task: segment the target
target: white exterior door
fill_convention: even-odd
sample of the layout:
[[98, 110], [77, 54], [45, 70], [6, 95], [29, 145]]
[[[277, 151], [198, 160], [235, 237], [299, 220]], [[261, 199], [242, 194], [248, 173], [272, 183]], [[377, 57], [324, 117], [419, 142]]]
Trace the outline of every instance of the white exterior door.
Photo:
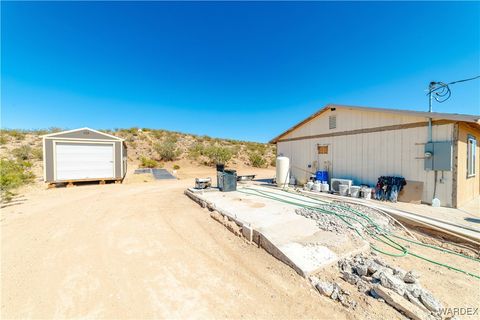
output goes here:
[[114, 178], [114, 149], [113, 144], [85, 143], [64, 143], [57, 142], [55, 148], [56, 180], [94, 179], [101, 178]]

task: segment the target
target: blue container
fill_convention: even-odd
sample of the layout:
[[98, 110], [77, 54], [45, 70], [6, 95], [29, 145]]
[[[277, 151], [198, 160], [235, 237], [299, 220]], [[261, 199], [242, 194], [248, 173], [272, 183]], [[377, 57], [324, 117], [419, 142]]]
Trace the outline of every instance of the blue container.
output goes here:
[[316, 180], [318, 181], [322, 181], [320, 182], [326, 181], [328, 183], [329, 180], [327, 179], [329, 178], [328, 175], [328, 171], [317, 171], [316, 174]]

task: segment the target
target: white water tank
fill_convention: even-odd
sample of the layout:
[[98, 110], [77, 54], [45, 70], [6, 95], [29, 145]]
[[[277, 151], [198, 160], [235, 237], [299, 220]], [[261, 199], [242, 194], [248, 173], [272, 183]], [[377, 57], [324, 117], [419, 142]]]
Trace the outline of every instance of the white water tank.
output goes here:
[[290, 162], [288, 157], [280, 156], [276, 158], [276, 178], [277, 186], [282, 188], [288, 186], [289, 180], [289, 172]]

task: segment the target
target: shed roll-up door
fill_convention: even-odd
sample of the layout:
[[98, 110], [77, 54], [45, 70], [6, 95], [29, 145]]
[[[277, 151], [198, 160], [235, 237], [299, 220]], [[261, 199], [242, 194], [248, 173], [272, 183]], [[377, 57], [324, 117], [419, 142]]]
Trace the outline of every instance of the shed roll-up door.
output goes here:
[[55, 148], [56, 152], [56, 180], [90, 179], [105, 178], [114, 178], [114, 159], [113, 144], [79, 143], [57, 143]]

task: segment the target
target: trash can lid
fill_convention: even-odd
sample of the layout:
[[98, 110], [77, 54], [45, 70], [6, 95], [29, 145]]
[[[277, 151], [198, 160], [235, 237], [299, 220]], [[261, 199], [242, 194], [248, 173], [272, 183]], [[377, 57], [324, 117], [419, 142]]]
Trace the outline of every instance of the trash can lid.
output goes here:
[[236, 172], [236, 170], [228, 169], [227, 169], [223, 171], [226, 173], [233, 174], [237, 173]]

